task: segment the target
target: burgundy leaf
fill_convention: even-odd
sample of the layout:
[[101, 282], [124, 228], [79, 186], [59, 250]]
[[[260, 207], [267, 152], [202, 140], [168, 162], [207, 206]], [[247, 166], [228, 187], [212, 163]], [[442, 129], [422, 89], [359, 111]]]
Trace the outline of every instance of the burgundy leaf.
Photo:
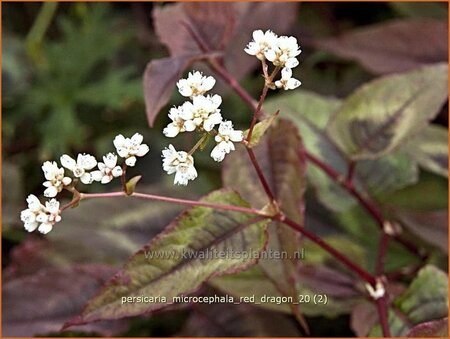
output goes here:
[[423, 323], [419, 324], [415, 326], [408, 332], [407, 337], [420, 337], [424, 338], [435, 337], [448, 337], [448, 318], [443, 318], [445, 319], [436, 320]]
[[373, 327], [378, 321], [378, 317], [376, 308], [373, 304], [366, 302], [355, 305], [353, 309], [351, 315], [351, 319], [350, 324], [352, 329], [358, 337], [367, 337], [370, 331]]
[[236, 11], [233, 3], [201, 3], [182, 3], [160, 7], [156, 7], [153, 12], [153, 16], [156, 32], [162, 43], [166, 45], [172, 56], [176, 56], [193, 53], [198, 54], [207, 52], [200, 48], [198, 39], [211, 51], [220, 50], [226, 45], [234, 31], [236, 23]]
[[[80, 312], [84, 304], [109, 277], [116, 271], [112, 268], [104, 265], [81, 265], [68, 268], [52, 268], [39, 270], [37, 273], [5, 281], [3, 287], [3, 309], [8, 311], [3, 314], [3, 336], [28, 337], [50, 333], [59, 332], [63, 323]], [[113, 336], [126, 330], [126, 321], [104, 321], [93, 324], [77, 327], [72, 330], [78, 331], [95, 332], [105, 336]]]
[[155, 120], [159, 112], [168, 102], [176, 83], [181, 77], [184, 71], [194, 60], [194, 54], [185, 54], [179, 56], [153, 60], [147, 65], [144, 75], [144, 96], [148, 121], [150, 126], [153, 126]]
[[448, 210], [436, 211], [423, 211], [397, 210], [395, 213], [404, 226], [417, 235], [426, 241], [438, 247], [447, 253], [448, 253]]
[[272, 312], [256, 307], [251, 304], [211, 304], [210, 305], [200, 304], [193, 305], [193, 309], [182, 330], [179, 336], [186, 337], [291, 337], [298, 337], [300, 333], [294, 321], [288, 316], [282, 313], [278, 313]]
[[402, 72], [414, 69], [424, 65], [448, 61], [448, 29], [446, 21], [427, 19], [410, 19], [408, 20], [397, 20], [367, 27], [346, 33], [338, 37], [322, 40], [316, 40], [315, 45], [319, 48], [324, 49], [344, 58], [355, 59], [368, 69], [377, 74], [382, 74]]

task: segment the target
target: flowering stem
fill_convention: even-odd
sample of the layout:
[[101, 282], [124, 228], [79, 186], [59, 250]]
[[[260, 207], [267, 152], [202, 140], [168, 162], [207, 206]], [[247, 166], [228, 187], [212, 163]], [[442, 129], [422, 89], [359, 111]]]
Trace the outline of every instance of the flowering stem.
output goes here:
[[372, 285], [376, 285], [376, 281], [375, 277], [345, 256], [327, 243], [318, 236], [311, 232], [307, 230], [299, 224], [291, 220], [283, 215], [278, 216], [278, 220], [304, 235], [306, 237], [318, 245], [323, 249], [329, 253], [335, 258], [345, 265], [351, 270], [357, 274], [358, 274], [360, 278]]
[[127, 165], [124, 163], [122, 166], [122, 170], [121, 181], [123, 192], [128, 193], [127, 191], [126, 180], [126, 173]]
[[209, 134], [205, 133], [192, 148], [188, 153], [188, 155], [192, 155], [205, 141], [209, 136]]
[[256, 108], [252, 119], [247, 137], [247, 141], [250, 142], [253, 130], [261, 114], [262, 108], [262, 106], [266, 98], [269, 88], [269, 87], [279, 70], [278, 66], [275, 68], [270, 76], [267, 76], [267, 65], [265, 61], [263, 59], [262, 63], [262, 67], [264, 71], [265, 77], [265, 82], [262, 93], [260, 97], [260, 99]]
[[261, 168], [258, 163], [254, 153], [252, 149], [248, 147], [246, 147], [249, 157], [251, 161], [261, 183], [265, 192], [272, 203], [275, 202], [275, 198]]
[[384, 270], [384, 267], [385, 257], [387, 253], [388, 246], [390, 238], [390, 235], [383, 231], [380, 237], [380, 239], [378, 249], [378, 253], [376, 261], [376, 266], [375, 271], [378, 276], [383, 274]]
[[105, 198], [124, 197], [131, 196], [142, 199], [148, 200], [159, 201], [191, 206], [197, 206], [231, 211], [244, 213], [248, 213], [266, 217], [270, 217], [264, 213], [256, 209], [237, 206], [211, 203], [199, 201], [183, 199], [162, 196], [142, 193], [134, 192], [128, 196], [126, 192], [111, 192], [107, 193], [80, 193], [80, 200], [90, 199], [97, 198]]

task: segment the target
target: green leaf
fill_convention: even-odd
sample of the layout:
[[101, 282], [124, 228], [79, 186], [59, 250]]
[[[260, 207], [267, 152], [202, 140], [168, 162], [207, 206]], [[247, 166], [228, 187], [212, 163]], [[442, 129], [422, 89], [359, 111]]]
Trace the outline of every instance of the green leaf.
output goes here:
[[[212, 286], [221, 290], [226, 293], [234, 296], [238, 298], [242, 297], [246, 297], [254, 295], [256, 300], [260, 300], [264, 296], [271, 296], [281, 298], [283, 295], [275, 285], [273, 281], [268, 278], [266, 274], [259, 265], [251, 267], [251, 268], [239, 273], [214, 278], [209, 282]], [[279, 303], [267, 302], [265, 303], [261, 303], [259, 306], [268, 310], [279, 312], [291, 313], [292, 311], [287, 303]]]
[[404, 151], [422, 167], [430, 171], [443, 176], [448, 177], [448, 129], [437, 125], [430, 125], [402, 147], [402, 151]]
[[435, 117], [447, 99], [448, 94], [447, 77], [449, 67], [445, 64], [436, 64], [406, 73], [383, 77], [362, 86], [346, 99], [339, 110], [331, 120], [327, 130], [342, 150], [351, 158], [355, 160], [366, 159], [375, 159], [393, 152], [399, 146], [416, 133], [425, 127], [429, 121]]
[[128, 181], [126, 184], [126, 191], [128, 195], [131, 195], [135, 190], [137, 183], [141, 180], [142, 176], [143, 175], [137, 175], [139, 176], [135, 176], [129, 180]]
[[[405, 336], [412, 327], [421, 323], [444, 318], [448, 316], [448, 279], [447, 274], [433, 266], [427, 265], [419, 271], [417, 276], [412, 282], [408, 289], [393, 301], [401, 314], [391, 311], [389, 313], [389, 325], [393, 336]], [[381, 336], [379, 324], [372, 329], [370, 336]]]
[[[267, 130], [272, 124], [274, 120], [277, 116], [278, 116], [279, 112], [278, 110], [276, 113], [265, 119], [259, 122], [255, 125], [253, 130], [252, 133], [251, 139], [249, 142], [248, 147], [252, 148], [256, 146], [260, 141], [263, 136]], [[244, 133], [244, 139], [247, 139], [249, 131], [249, 129], [247, 129]]]
[[445, 3], [433, 2], [427, 2], [429, 3], [421, 2], [388, 2], [389, 6], [391, 7], [399, 14], [406, 17], [415, 17], [422, 18], [426, 17], [447, 20], [448, 14], [447, 6]]
[[[292, 94], [282, 95], [267, 102], [268, 109], [280, 109], [281, 114], [288, 116], [296, 125], [299, 129], [303, 138], [306, 149], [312, 154], [344, 175], [347, 171], [348, 161], [329, 136], [325, 128], [332, 114], [339, 109], [340, 101], [306, 91], [297, 91]], [[354, 185], [366, 195], [373, 196], [393, 191], [417, 182], [418, 174], [416, 163], [404, 154], [395, 154], [380, 159], [359, 161], [357, 164], [354, 179]], [[311, 164], [307, 170], [308, 179], [314, 188], [320, 201], [331, 210], [340, 212], [348, 209], [357, 203], [355, 199], [338, 184], [328, 177], [322, 170]]]
[[[203, 283], [212, 277], [243, 270], [254, 264], [256, 260], [251, 256], [242, 256], [211, 255], [211, 253], [244, 252], [261, 251], [266, 241], [265, 225], [268, 223], [250, 214], [219, 210], [202, 207], [193, 207], [183, 213], [169, 225], [166, 229], [130, 258], [122, 270], [118, 272], [88, 304], [80, 316], [67, 323], [67, 326], [91, 322], [102, 319], [114, 319], [147, 313], [163, 308], [173, 301], [173, 297], [193, 292]], [[249, 205], [237, 193], [222, 190], [213, 192], [200, 201], [248, 207]], [[143, 296], [167, 298], [148, 303], [130, 302], [124, 303], [123, 299]]]

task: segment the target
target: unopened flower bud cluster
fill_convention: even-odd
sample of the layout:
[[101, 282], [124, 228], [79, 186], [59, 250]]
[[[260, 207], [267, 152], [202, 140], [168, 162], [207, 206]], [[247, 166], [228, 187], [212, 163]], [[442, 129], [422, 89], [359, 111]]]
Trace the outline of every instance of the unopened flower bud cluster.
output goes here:
[[[117, 164], [118, 158], [114, 153], [109, 153], [102, 157], [103, 162], [97, 161], [95, 157], [89, 154], [79, 154], [75, 159], [66, 154], [60, 156], [61, 167], [54, 161], [47, 161], [41, 166], [46, 180], [43, 184], [46, 188], [43, 196], [54, 199], [47, 201], [44, 206], [35, 195], [31, 194], [27, 197], [28, 208], [21, 212], [21, 219], [24, 224], [25, 229], [30, 232], [37, 230], [42, 233], [45, 234], [51, 231], [54, 224], [61, 220], [60, 202], [54, 198], [65, 188], [70, 190], [74, 188], [77, 178], [84, 184], [90, 184], [95, 181], [105, 184], [122, 175], [122, 167]], [[116, 136], [113, 143], [119, 156], [125, 159], [125, 164], [129, 166], [134, 166], [137, 158], [145, 155], [150, 150], [146, 144], [142, 144], [143, 138], [141, 134], [136, 133], [130, 138], [126, 138], [122, 135]], [[66, 175], [66, 169], [71, 173]]]
[[[188, 74], [187, 79], [182, 79], [177, 82], [177, 86], [180, 94], [192, 100], [184, 102], [181, 106], [171, 108], [169, 112], [169, 118], [173, 121], [164, 128], [163, 133], [166, 137], [172, 138], [183, 132], [191, 132], [196, 131], [201, 134], [205, 135], [207, 133], [214, 136], [216, 144], [210, 155], [215, 161], [220, 162], [224, 159], [225, 155], [235, 149], [233, 142], [241, 142], [243, 139], [243, 131], [234, 130], [232, 122], [224, 120], [221, 113], [220, 107], [222, 100], [221, 95], [206, 95], [207, 92], [212, 89], [216, 81], [212, 76], [204, 76], [201, 72], [195, 71]], [[169, 174], [175, 173], [174, 184], [187, 185], [189, 180], [194, 180], [197, 176], [197, 172], [194, 166], [194, 159], [192, 155], [184, 151], [177, 151], [173, 145], [169, 145], [162, 153], [163, 161], [163, 169]], [[218, 130], [214, 129], [218, 124]]]
[[265, 33], [261, 30], [257, 30], [253, 32], [253, 41], [250, 42], [245, 49], [246, 53], [256, 56], [260, 61], [270, 61], [275, 66], [281, 69], [281, 78], [274, 83], [275, 87], [290, 90], [297, 88], [301, 85], [300, 81], [292, 77], [292, 69], [298, 66], [299, 63], [296, 57], [301, 53], [301, 51], [296, 38], [291, 36], [278, 36], [273, 32], [268, 29]]

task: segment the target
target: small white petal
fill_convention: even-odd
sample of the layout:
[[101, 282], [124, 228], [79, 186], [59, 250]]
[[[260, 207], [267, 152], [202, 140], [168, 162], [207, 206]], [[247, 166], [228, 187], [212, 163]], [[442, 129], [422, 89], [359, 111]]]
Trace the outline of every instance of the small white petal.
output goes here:
[[48, 223], [43, 223], [38, 227], [38, 231], [43, 234], [45, 234], [49, 233], [52, 229], [53, 228], [52, 224]]
[[138, 151], [136, 155], [140, 157], [141, 157], [148, 153], [149, 152], [149, 148], [148, 145], [144, 144], [141, 144], [138, 149]]
[[44, 196], [47, 197], [51, 197], [51, 198], [55, 197], [58, 193], [58, 191], [56, 187], [52, 186], [48, 187], [44, 192]]
[[59, 208], [60, 204], [56, 199], [51, 199], [51, 200], [46, 202], [46, 207], [47, 211], [53, 214], [55, 214], [59, 212]]
[[187, 120], [186, 122], [185, 120], [184, 126], [185, 130], [189, 132], [194, 131], [197, 127], [198, 126], [194, 123], [195, 122], [191, 120]]
[[26, 231], [31, 232], [35, 231], [37, 228], [39, 224], [38, 222], [26, 222], [28, 223], [24, 223], [24, 227]]
[[61, 156], [60, 159], [62, 166], [63, 166], [68, 169], [71, 170], [76, 166], [76, 161], [68, 155], [65, 154]]
[[210, 155], [215, 161], [220, 162], [224, 159], [226, 153], [218, 146], [220, 145], [216, 145], [213, 149]]
[[136, 157], [133, 156], [128, 158], [125, 161], [126, 165], [130, 166], [131, 167], [135, 166], [136, 161]]
[[84, 184], [91, 184], [93, 181], [93, 179], [90, 173], [84, 173], [80, 178], [81, 182]]
[[42, 209], [42, 205], [39, 200], [35, 195], [31, 194], [27, 197], [28, 208], [33, 212], [37, 212], [41, 210]]
[[116, 155], [112, 153], [108, 153], [107, 155], [103, 156], [103, 160], [105, 165], [109, 168], [111, 169], [115, 167], [117, 163], [117, 157]]
[[103, 184], [106, 184], [112, 181], [112, 177], [108, 176], [103, 176], [101, 180], [102, 185]]
[[123, 147], [125, 143], [125, 139], [123, 135], [122, 134], [118, 134], [113, 141], [113, 143], [116, 148], [116, 149], [121, 148]]
[[96, 181], [101, 181], [103, 176], [103, 173], [99, 170], [97, 170], [90, 173], [90, 174], [93, 180]]
[[163, 129], [163, 134], [167, 137], [171, 138], [176, 136], [179, 134], [180, 130], [180, 129], [177, 124], [173, 123], [171, 123], [167, 125], [167, 127]]
[[64, 177], [62, 181], [63, 185], [66, 186], [70, 185], [70, 184], [72, 181], [73, 180], [69, 177]]
[[230, 140], [234, 142], [241, 142], [243, 139], [243, 132], [239, 130], [233, 130], [232, 132], [231, 130], [229, 137], [230, 135]]
[[121, 167], [120, 166], [116, 166], [116, 167], [112, 169], [112, 174], [114, 177], [118, 177], [122, 175], [123, 172]]
[[131, 138], [131, 142], [135, 145], [139, 145], [141, 144], [143, 140], [143, 136], [141, 134], [137, 133], [135, 133]]

